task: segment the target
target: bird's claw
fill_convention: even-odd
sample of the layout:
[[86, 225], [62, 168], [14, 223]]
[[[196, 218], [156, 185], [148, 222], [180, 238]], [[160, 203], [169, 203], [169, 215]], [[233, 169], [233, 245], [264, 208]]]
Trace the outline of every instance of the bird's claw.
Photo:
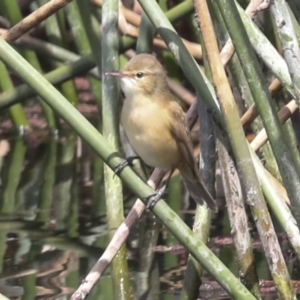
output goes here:
[[137, 156], [131, 156], [127, 158], [122, 160], [117, 166], [114, 171], [114, 175], [118, 175], [125, 167], [129, 166], [133, 166], [133, 162], [134, 160], [140, 158]]
[[146, 207], [148, 209], [152, 209], [156, 204], [161, 199], [164, 194], [166, 189], [166, 185], [165, 185], [156, 192], [152, 194], [147, 197], [146, 196], [146, 200], [149, 200]]

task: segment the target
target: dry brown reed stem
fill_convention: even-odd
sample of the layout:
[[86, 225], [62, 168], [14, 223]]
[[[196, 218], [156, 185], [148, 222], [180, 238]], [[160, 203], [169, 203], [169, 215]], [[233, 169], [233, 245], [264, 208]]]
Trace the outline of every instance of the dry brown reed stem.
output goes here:
[[139, 0], [133, 0], [133, 4], [132, 8], [133, 6], [132, 10], [136, 13], [140, 15], [142, 14], [143, 10], [143, 9], [139, 2], [137, 1]]
[[[141, 20], [141, 16], [134, 12], [126, 8], [122, 5], [120, 9], [120, 11], [124, 16], [125, 20], [129, 23], [133, 25], [130, 26], [132, 26], [130, 32], [122, 31], [124, 34], [128, 34], [134, 36], [132, 37], [136, 37], [138, 36], [138, 32], [137, 27], [141, 26], [140, 25]], [[191, 42], [183, 38], [181, 39], [193, 57], [197, 59], [202, 59], [202, 50], [201, 45]], [[168, 49], [168, 48], [164, 41], [159, 38], [154, 38], [153, 43], [154, 46], [157, 47], [164, 49]], [[132, 28], [134, 24], [135, 32]], [[102, 0], [93, 0], [99, 2]], [[125, 29], [126, 31], [126, 27], [122, 27]]]
[[[124, 7], [122, 3], [120, 3], [119, 26], [119, 28], [123, 34], [129, 35], [136, 38], [138, 37], [138, 29], [137, 29], [140, 25], [141, 20], [141, 16], [134, 12]], [[182, 40], [186, 47], [194, 58], [198, 59], [202, 59], [202, 50], [201, 45], [194, 43], [182, 38]], [[165, 43], [162, 39], [158, 38], [154, 38], [153, 43], [154, 46], [163, 49], [169, 49]], [[99, 6], [102, 6], [102, 0], [93, 0], [93, 3]]]
[[172, 92], [178, 96], [188, 104], [191, 105], [195, 100], [195, 95], [172, 79], [168, 77], [167, 82], [168, 80], [168, 85]]
[[[243, 115], [241, 119], [242, 125], [245, 127], [249, 126], [258, 115], [258, 112], [254, 103], [248, 109]], [[282, 86], [279, 80], [277, 79], [275, 79], [269, 86], [268, 88], [272, 96], [273, 95], [274, 95]]]
[[[228, 39], [228, 40], [225, 44], [220, 54], [223, 65], [226, 66], [229, 61], [234, 53], [235, 51], [233, 44], [231, 39]], [[245, 11], [249, 18], [250, 17], [251, 18], [255, 16], [258, 10], [263, 9], [263, 8], [261, 5], [266, 1], [262, 0], [251, 0]]]
[[[298, 108], [298, 105], [295, 100], [291, 100], [291, 101], [281, 108], [278, 114], [281, 123], [284, 124], [292, 115]], [[258, 150], [267, 142], [268, 138], [265, 129], [262, 129], [255, 137], [251, 142], [250, 144], [253, 150], [256, 151]], [[241, 119], [243, 126], [247, 126], [250, 125], [253, 120], [258, 116], [258, 112], [254, 103], [249, 108], [244, 114]], [[272, 95], [275, 93], [282, 87], [280, 81], [276, 78], [269, 86], [269, 90]]]
[[52, 0], [47, 3], [39, 8], [23, 19], [5, 33], [0, 36], [5, 40], [10, 43], [14, 41], [23, 35], [53, 14], [57, 11], [71, 2], [73, 0]]
[[[280, 121], [283, 124], [287, 121], [298, 108], [298, 106], [295, 100], [292, 100], [282, 108], [281, 109], [278, 114]], [[267, 134], [265, 130], [266, 129], [262, 129], [256, 136], [252, 141], [250, 144], [253, 150], [256, 151], [259, 149], [267, 142], [268, 138]]]
[[254, 120], [258, 115], [258, 112], [256, 107], [255, 104], [252, 104], [246, 111], [241, 118], [241, 122], [244, 127], [248, 127]]

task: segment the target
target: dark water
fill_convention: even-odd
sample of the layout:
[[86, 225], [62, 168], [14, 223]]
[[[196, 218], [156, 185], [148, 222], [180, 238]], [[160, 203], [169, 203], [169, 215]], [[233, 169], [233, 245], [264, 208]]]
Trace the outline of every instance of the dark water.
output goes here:
[[[108, 241], [105, 212], [105, 203], [103, 195], [103, 180], [100, 162], [83, 142], [71, 133], [67, 133], [56, 139], [43, 134], [34, 134], [19, 138], [10, 138], [0, 144], [0, 152], [5, 150], [5, 146], [9, 146], [9, 152], [0, 158], [1, 178], [0, 250], [0, 266], [1, 270], [0, 293], [11, 299], [56, 299], [69, 298], [104, 250]], [[139, 255], [138, 248], [140, 225], [135, 227], [127, 242], [130, 273], [130, 279], [132, 286], [133, 299], [178, 299], [182, 285], [183, 276], [188, 255], [171, 235], [148, 214], [139, 221], [144, 226], [154, 221], [154, 228], [159, 229], [158, 246], [153, 248], [154, 254], [152, 263], [146, 264], [147, 258]], [[226, 213], [221, 211], [213, 220], [210, 247], [237, 276], [238, 269]], [[259, 276], [267, 286], [268, 296], [264, 299], [277, 299], [270, 276], [266, 262], [258, 241], [255, 247], [256, 263]], [[87, 299], [113, 299], [112, 275], [109, 268]], [[229, 299], [214, 280], [205, 272], [200, 294], [203, 299]], [[281, 242], [285, 256], [296, 281], [299, 277], [296, 264], [286, 239], [282, 238]], [[180, 213], [187, 223], [192, 224], [193, 216], [192, 207], [184, 206], [170, 203], [172, 207]], [[136, 199], [124, 187], [125, 209], [127, 213]], [[136, 295], [145, 295], [140, 298]], [[255, 230], [253, 236], [255, 240]]]

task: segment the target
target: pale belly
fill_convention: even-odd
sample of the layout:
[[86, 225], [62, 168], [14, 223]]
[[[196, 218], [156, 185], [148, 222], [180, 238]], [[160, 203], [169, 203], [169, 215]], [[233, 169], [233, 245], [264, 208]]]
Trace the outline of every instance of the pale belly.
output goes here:
[[180, 160], [180, 156], [177, 145], [169, 130], [169, 121], [166, 116], [166, 112], [162, 113], [155, 104], [143, 105], [143, 109], [131, 108], [133, 107], [127, 104], [125, 99], [124, 108], [123, 106], [121, 121], [130, 143], [138, 156], [148, 165], [153, 167], [157, 167], [165, 169], [170, 169], [177, 166]]

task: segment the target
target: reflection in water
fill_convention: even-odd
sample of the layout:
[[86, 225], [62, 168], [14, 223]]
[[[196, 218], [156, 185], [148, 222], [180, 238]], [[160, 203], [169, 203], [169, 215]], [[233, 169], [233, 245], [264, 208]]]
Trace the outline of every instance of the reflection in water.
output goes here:
[[[19, 138], [9, 141], [10, 149], [6, 156], [0, 158], [1, 175], [0, 254], [0, 293], [9, 298], [33, 299], [37, 297], [43, 299], [56, 299], [64, 296], [69, 297], [100, 256], [108, 243], [108, 239], [105, 215], [105, 205], [103, 189], [102, 162], [74, 135], [69, 133], [57, 139], [30, 144], [30, 136], [25, 139]], [[148, 211], [142, 218], [127, 242], [132, 289], [138, 299], [178, 299], [188, 255]], [[215, 252], [232, 271], [237, 270], [232, 240], [221, 237], [230, 235], [230, 228], [227, 215], [222, 210], [213, 222], [212, 235], [219, 238], [211, 240], [211, 247]], [[194, 214], [185, 206], [185, 215], [176, 196], [181, 197], [182, 187], [179, 177], [173, 177], [170, 184], [168, 201], [177, 200], [168, 204], [183, 217], [188, 224], [192, 224]], [[88, 299], [113, 299], [112, 277], [109, 268], [90, 294]], [[226, 294], [206, 272], [203, 278], [200, 295], [204, 299], [227, 299]], [[270, 279], [267, 264], [260, 250], [256, 250], [256, 262], [260, 278]], [[124, 187], [125, 211], [129, 210], [136, 198]], [[266, 282], [265, 292], [269, 295], [269, 299], [274, 299], [275, 290], [271, 283]], [[293, 262], [288, 244], [282, 240], [286, 256], [292, 267]], [[138, 254], [138, 242], [143, 246]], [[298, 272], [294, 272], [296, 280]]]
[[[102, 252], [101, 244], [105, 246], [103, 242], [99, 243], [106, 234], [105, 225], [99, 218], [95, 223], [89, 217], [89, 212], [83, 210], [79, 208], [79, 195], [86, 189], [85, 182], [77, 179], [84, 175], [81, 169], [83, 165], [81, 157], [76, 156], [78, 152], [77, 143], [78, 139], [74, 134], [69, 135], [47, 143], [40, 143], [31, 148], [30, 137], [18, 138], [10, 142], [10, 152], [2, 159], [1, 168], [1, 187], [0, 258], [2, 274], [1, 279], [1, 292], [8, 297], [27, 297], [32, 298], [39, 296], [55, 298], [69, 294], [76, 288], [82, 277], [91, 265]], [[90, 195], [87, 194], [81, 203], [81, 207], [90, 207]], [[87, 265], [83, 270], [82, 265]], [[98, 245], [94, 246], [97, 240]]]

